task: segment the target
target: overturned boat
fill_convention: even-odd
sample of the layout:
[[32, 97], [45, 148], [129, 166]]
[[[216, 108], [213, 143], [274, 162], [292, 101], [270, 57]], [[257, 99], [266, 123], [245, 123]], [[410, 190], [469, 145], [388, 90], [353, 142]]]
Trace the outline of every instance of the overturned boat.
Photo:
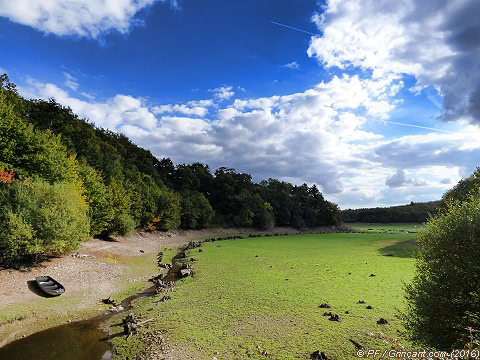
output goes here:
[[58, 296], [64, 293], [65, 292], [65, 288], [60, 283], [49, 276], [41, 276], [35, 278], [36, 282], [41, 289], [46, 293], [53, 296]]

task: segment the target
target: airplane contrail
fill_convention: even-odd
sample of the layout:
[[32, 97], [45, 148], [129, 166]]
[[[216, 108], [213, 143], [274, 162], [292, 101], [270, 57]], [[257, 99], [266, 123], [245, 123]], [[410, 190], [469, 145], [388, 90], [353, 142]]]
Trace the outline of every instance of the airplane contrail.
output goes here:
[[[445, 130], [422, 126], [397, 122], [392, 121], [380, 120], [382, 122], [386, 124], [390, 124], [403, 126], [417, 128], [434, 131], [452, 134], [462, 134], [462, 133]], [[279, 23], [274, 21], [269, 21], [272, 23], [276, 25], [308, 34], [315, 36], [320, 36], [320, 34], [316, 34], [308, 31], [297, 28], [287, 25]], [[436, 103], [433, 104], [437, 105]]]
[[403, 123], [390, 121], [384, 120], [378, 120], [381, 122], [391, 124], [404, 126], [417, 128], [435, 131], [440, 132], [448, 133], [453, 134], [462, 134], [462, 133], [439, 129], [428, 127], [417, 125]]
[[270, 22], [272, 23], [276, 25], [277, 25], [294, 30], [305, 33], [316, 36], [318, 36], [321, 34], [317, 34], [300, 29], [283, 24], [277, 22], [271, 21]]

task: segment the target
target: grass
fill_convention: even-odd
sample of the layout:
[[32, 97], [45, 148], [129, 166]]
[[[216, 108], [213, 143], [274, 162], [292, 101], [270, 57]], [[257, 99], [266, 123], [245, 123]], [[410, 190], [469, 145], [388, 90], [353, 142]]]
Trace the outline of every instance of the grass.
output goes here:
[[[266, 359], [306, 359], [314, 350], [322, 350], [332, 359], [355, 359], [355, 349], [348, 339], [353, 339], [368, 348], [389, 349], [396, 346], [398, 341], [405, 345], [404, 341], [395, 339], [401, 326], [400, 321], [396, 318], [397, 310], [404, 308], [402, 282], [410, 280], [413, 275], [414, 260], [405, 249], [414, 248], [413, 233], [357, 233], [347, 234], [297, 235], [224, 241], [204, 244], [201, 252], [196, 249], [189, 251], [188, 258], [195, 257], [196, 277], [187, 279], [179, 285], [171, 300], [164, 303], [154, 304], [157, 298], [141, 299], [134, 310], [137, 314], [157, 319], [141, 331], [163, 330], [168, 334], [168, 342], [180, 353], [198, 359], [241, 359], [245, 358]], [[118, 337], [112, 340], [117, 359], [133, 358], [143, 346], [138, 338]], [[340, 315], [341, 322], [334, 322], [322, 315], [326, 310]], [[389, 325], [379, 325], [375, 322], [381, 317], [388, 319]], [[319, 309], [321, 303], [329, 303], [332, 309]], [[390, 257], [382, 256], [387, 252], [396, 256]], [[364, 300], [366, 304], [358, 304], [358, 300]], [[372, 305], [373, 309], [366, 309], [366, 305]]]

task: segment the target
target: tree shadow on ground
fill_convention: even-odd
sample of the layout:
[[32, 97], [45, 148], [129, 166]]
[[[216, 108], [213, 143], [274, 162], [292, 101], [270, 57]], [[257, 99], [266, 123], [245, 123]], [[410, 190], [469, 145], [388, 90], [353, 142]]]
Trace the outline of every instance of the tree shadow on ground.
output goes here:
[[36, 258], [26, 258], [16, 263], [10, 265], [0, 264], [0, 270], [4, 270], [17, 271], [22, 273], [31, 272], [33, 269], [46, 267], [45, 266], [46, 263], [50, 263], [53, 259], [60, 258], [62, 256], [50, 255], [42, 255]]
[[411, 239], [403, 241], [378, 249], [381, 255], [385, 256], [389, 256], [405, 258], [414, 258], [418, 247], [416, 243], [416, 239]]
[[119, 241], [110, 236], [106, 234], [101, 234], [99, 235], [95, 235], [94, 238], [100, 240], [110, 242], [117, 242]]

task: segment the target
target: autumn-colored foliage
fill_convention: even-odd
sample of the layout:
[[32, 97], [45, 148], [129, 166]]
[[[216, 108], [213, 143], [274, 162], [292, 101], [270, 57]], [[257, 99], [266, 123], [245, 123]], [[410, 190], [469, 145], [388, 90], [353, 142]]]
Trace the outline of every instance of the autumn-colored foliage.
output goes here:
[[156, 230], [157, 230], [158, 223], [161, 221], [160, 217], [151, 217], [150, 221], [145, 224], [144, 230], [148, 232], [152, 232]]
[[4, 183], [9, 184], [13, 183], [14, 173], [12, 169], [10, 172], [5, 171], [4, 169], [0, 169], [0, 183]]

